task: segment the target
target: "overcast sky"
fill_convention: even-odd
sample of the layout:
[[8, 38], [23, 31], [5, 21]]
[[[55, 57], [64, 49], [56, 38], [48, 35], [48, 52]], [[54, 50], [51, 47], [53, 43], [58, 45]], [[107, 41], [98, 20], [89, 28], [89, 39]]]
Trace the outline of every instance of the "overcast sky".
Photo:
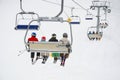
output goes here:
[[[120, 31], [119, 33], [120, 27], [119, 23], [120, 13], [120, 4], [119, 6], [120, 1], [118, 0], [108, 0], [111, 2], [111, 6], [112, 12], [106, 16], [109, 24], [108, 28], [104, 29], [103, 32], [103, 36], [101, 41], [89, 41], [88, 37], [87, 36], [87, 31], [88, 27], [95, 26], [96, 24], [96, 19], [95, 15], [93, 21], [85, 21], [86, 11], [78, 6], [70, 0], [65, 0], [65, 6], [69, 6], [67, 7], [64, 7], [64, 11], [61, 16], [65, 19], [67, 19], [67, 16], [71, 16], [71, 10], [69, 7], [75, 7], [74, 14], [80, 16], [80, 20], [81, 24], [79, 25], [74, 25], [72, 26], [73, 34], [73, 39], [72, 52], [69, 57], [66, 61], [65, 67], [60, 66], [60, 61], [59, 61], [55, 64], [53, 64], [53, 58], [49, 57], [48, 62], [47, 60], [46, 64], [41, 64], [42, 60], [40, 60], [34, 65], [31, 64], [30, 53], [26, 52], [25, 51], [23, 55], [19, 56], [16, 56], [20, 53], [18, 52], [25, 49], [24, 43], [24, 39], [25, 31], [16, 31], [14, 30], [15, 26], [15, 18], [17, 13], [20, 12], [19, 1], [20, 0], [0, 0], [0, 32], [1, 36], [0, 40], [1, 44], [0, 49], [1, 50], [0, 55], [0, 80], [75, 80], [73, 79], [82, 80], [120, 80], [120, 44]], [[59, 6], [55, 4], [48, 3], [42, 0], [23, 0], [23, 6], [26, 11], [33, 11], [39, 14], [39, 16], [46, 16], [53, 17], [57, 15], [60, 10], [60, 6]], [[45, 22], [47, 23], [41, 23], [41, 30], [39, 31], [35, 31], [39, 40], [42, 35], [44, 35], [47, 37], [47, 41], [50, 38], [52, 33], [56, 33], [59, 40], [62, 36], [62, 33], [67, 32], [70, 40], [70, 36], [69, 25], [65, 23], [49, 23]], [[76, 0], [86, 9], [88, 9], [91, 4], [91, 0]], [[52, 1], [60, 4], [60, 0], [47, 0]], [[32, 31], [29, 31], [27, 37], [30, 37]], [[95, 13], [97, 12], [90, 10], [94, 15], [97, 14]], [[104, 16], [102, 13], [101, 17]]]

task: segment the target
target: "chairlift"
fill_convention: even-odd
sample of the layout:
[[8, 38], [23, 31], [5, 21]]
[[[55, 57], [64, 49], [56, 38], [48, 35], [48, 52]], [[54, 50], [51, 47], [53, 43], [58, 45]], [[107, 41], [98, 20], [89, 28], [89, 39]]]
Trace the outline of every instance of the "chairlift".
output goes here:
[[89, 13], [88, 12], [85, 18], [85, 20], [93, 20], [93, 15]]
[[[28, 27], [29, 20], [30, 21], [34, 19], [38, 19], [39, 16], [35, 13], [33, 12], [19, 12], [21, 13], [17, 13], [16, 17], [15, 26], [16, 24], [15, 29], [16, 30], [26, 30]], [[31, 24], [29, 28], [31, 30], [38, 30], [40, 25], [41, 24], [37, 22], [32, 24]]]
[[71, 10], [71, 15], [73, 16], [70, 17], [71, 21], [70, 19], [70, 24], [80, 24], [80, 17], [78, 16], [73, 15], [73, 10], [76, 8], [72, 7]]
[[[29, 21], [33, 20], [34, 18], [37, 19], [39, 18], [39, 15], [37, 13], [31, 12], [27, 12], [23, 10], [22, 5], [22, 0], [20, 0], [20, 6], [21, 12], [17, 13], [16, 15], [15, 26], [15, 30], [25, 30], [29, 27], [28, 26]], [[40, 23], [33, 23], [35, 24], [31, 24], [29, 28], [31, 30], [38, 30], [39, 28]], [[33, 16], [34, 16], [34, 17], [33, 18]]]
[[101, 28], [100, 27], [99, 31], [100, 32], [96, 31], [96, 27], [89, 27], [87, 31], [87, 35], [90, 41], [91, 40], [101, 40], [103, 33]]
[[102, 28], [107, 28], [108, 26], [108, 21], [104, 19], [102, 20], [101, 20], [99, 25], [101, 29]]
[[[71, 53], [71, 49], [69, 49], [67, 44], [65, 44], [62, 42], [41, 42], [41, 41], [39, 42], [30, 41], [32, 42], [29, 41], [29, 43], [26, 38], [27, 38], [28, 32], [28, 31], [32, 29], [33, 30], [35, 30], [39, 28], [39, 26], [37, 26], [41, 23], [39, 22], [55, 22], [66, 23], [64, 22], [68, 23], [68, 24], [70, 27], [69, 31], [71, 36], [71, 41], [69, 47], [71, 47], [73, 42], [72, 31], [72, 27], [70, 23], [71, 22], [69, 22], [65, 20], [64, 21], [62, 17], [58, 17], [62, 14], [63, 10], [63, 5], [64, 7], [63, 3], [64, 3], [63, 1], [65, 0], [61, 0], [62, 4], [61, 2], [61, 11], [54, 17], [39, 17], [39, 15], [35, 13], [31, 12], [33, 13], [29, 12], [26, 12], [22, 9], [21, 8], [22, 12], [18, 13], [16, 16], [16, 25], [15, 29], [18, 30], [16, 29], [21, 30], [26, 30], [25, 37], [24, 35], [24, 40], [26, 51], [31, 52], [35, 52], [46, 53], [50, 53], [48, 54], [52, 53], [56, 54], [56, 53], [60, 54], [59, 53], [67, 54], [65, 53]], [[30, 14], [38, 16], [34, 19], [33, 17], [30, 21], [29, 19], [29, 23], [25, 24], [21, 24], [23, 25], [19, 24], [19, 20], [20, 21], [18, 14], [19, 15], [22, 17], [24, 16], [22, 15], [32, 15]], [[31, 25], [34, 23], [36, 22], [39, 24], [37, 25]], [[32, 60], [32, 64], [34, 64], [37, 60], [34, 62], [33, 63], [33, 58]], [[25, 20], [25, 16], [24, 18], [20, 18], [24, 20]], [[23, 1], [21, 0], [20, 0], [21, 2]], [[54, 54], [53, 56], [55, 56]], [[59, 56], [58, 54], [57, 56]]]
[[80, 24], [80, 17], [78, 16], [71, 16], [71, 20], [70, 24]]

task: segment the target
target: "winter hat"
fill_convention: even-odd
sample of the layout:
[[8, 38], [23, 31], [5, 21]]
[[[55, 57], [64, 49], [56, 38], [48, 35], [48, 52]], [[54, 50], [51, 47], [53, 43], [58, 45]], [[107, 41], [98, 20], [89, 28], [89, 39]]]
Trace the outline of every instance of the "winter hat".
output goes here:
[[41, 41], [45, 41], [46, 39], [46, 37], [44, 36], [42, 36]]
[[56, 34], [54, 33], [53, 32], [52, 37], [56, 37]]
[[68, 37], [67, 33], [63, 33], [63, 37], [67, 37], [66, 38]]

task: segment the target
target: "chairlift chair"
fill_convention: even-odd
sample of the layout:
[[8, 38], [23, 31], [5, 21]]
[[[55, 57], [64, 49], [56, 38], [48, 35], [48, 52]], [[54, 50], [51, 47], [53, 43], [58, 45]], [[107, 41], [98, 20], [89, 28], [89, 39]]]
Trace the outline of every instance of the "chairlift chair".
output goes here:
[[99, 28], [107, 28], [108, 26], [108, 21], [104, 19], [103, 18], [100, 22], [99, 26], [101, 27]]
[[[40, 52], [47, 53], [51, 53], [49, 52], [58, 53], [62, 53], [66, 54], [67, 53], [71, 53], [71, 48], [69, 49], [68, 46], [69, 45], [67, 45], [62, 42], [29, 42], [26, 40], [28, 32], [28, 31], [32, 29], [33, 30], [35, 30], [39, 28], [39, 26], [37, 25], [30, 25], [34, 23], [34, 22], [38, 22], [36, 23], [41, 24], [39, 23], [43, 21], [50, 22], [62, 22], [60, 23], [67, 22], [69, 24], [70, 28], [70, 33], [71, 37], [70, 48], [72, 45], [73, 41], [72, 32], [72, 27], [70, 23], [62, 18], [59, 17], [63, 11], [64, 4], [63, 6], [64, 0], [61, 0], [61, 11], [54, 17], [49, 18], [47, 17], [48, 18], [44, 17], [39, 17], [39, 15], [35, 13], [27, 12], [26, 12], [22, 9], [22, 5], [21, 5], [21, 8], [22, 12], [18, 13], [16, 16], [16, 25], [15, 29], [18, 30], [26, 30], [25, 36], [24, 37], [24, 41], [26, 49], [28, 52], [38, 52], [42, 53]], [[24, 15], [25, 14], [32, 15], [30, 14], [35, 15], [38, 17], [35, 19], [30, 20], [28, 24], [27, 25], [25, 24], [21, 24], [23, 25], [19, 24], [18, 20], [19, 21], [18, 15], [22, 15], [20, 14]], [[21, 1], [21, 4], [22, 4], [22, 1], [23, 0], [19, 0]]]
[[85, 18], [85, 20], [93, 20], [93, 15], [89, 13], [88, 12]]
[[[38, 19], [39, 16], [37, 16], [39, 15], [33, 12], [19, 12], [21, 13], [17, 13], [16, 16], [15, 26], [15, 30], [25, 30], [29, 27], [28, 26], [29, 21], [33, 20], [34, 18], [37, 19]], [[29, 29], [32, 30], [38, 30], [40, 25], [41, 24], [37, 22], [35, 23], [30, 25]]]
[[80, 24], [80, 17], [78, 16], [71, 16], [71, 20], [70, 24]]
[[[34, 51], [35, 52], [47, 52], [51, 53], [49, 52], [63, 53], [70, 53], [71, 50], [68, 49], [67, 45], [64, 44], [60, 42], [32, 42], [28, 43], [26, 40], [26, 35], [27, 37], [28, 32], [30, 29], [29, 28], [31, 23], [35, 21], [36, 21], [38, 20], [34, 20], [30, 22], [29, 23], [29, 24], [25, 34], [24, 40], [26, 48], [27, 51], [30, 52]], [[73, 41], [72, 36], [72, 31], [71, 24], [68, 22], [63, 20], [63, 21], [68, 23], [70, 26], [71, 41], [71, 43], [70, 45], [72, 45], [72, 39]], [[49, 22], [47, 21], [54, 22], [60, 22], [62, 21], [58, 21], [54, 20], [56, 21], [50, 20], [48, 20], [44, 19], [46, 20], [42, 19], [38, 19], [40, 23], [41, 21], [45, 21]], [[52, 18], [51, 18], [49, 19], [54, 19]]]
[[[20, 12], [16, 14], [16, 20], [15, 20], [15, 30], [26, 30], [28, 28], [28, 24], [30, 20], [33, 20], [34, 19], [33, 16], [36, 16], [37, 17], [37, 20], [39, 18], [39, 15], [37, 13], [34, 13], [34, 12], [27, 12], [22, 8], [22, 0], [20, 0], [20, 9], [21, 9], [21, 12]], [[30, 30], [38, 30], [39, 28], [40, 23], [37, 23], [37, 24], [33, 24], [29, 26], [29, 28]], [[33, 17], [29, 18], [29, 21], [27, 23], [24, 23], [25, 21], [27, 21], [26, 19], [28, 19], [26, 17], [23, 16], [28, 16], [28, 15], [31, 15]], [[20, 15], [22, 18], [19, 17]], [[21, 24], [20, 22], [22, 22]], [[24, 22], [21, 21], [24, 21]]]
[[96, 31], [96, 27], [89, 27], [87, 31], [87, 35], [90, 41], [91, 40], [101, 40], [103, 33], [101, 28], [100, 27], [99, 32]]
[[68, 21], [71, 23], [69, 24], [80, 24], [80, 17], [76, 15], [73, 14], [73, 10], [76, 8], [72, 7], [71, 10], [71, 15], [70, 19], [72, 20]]

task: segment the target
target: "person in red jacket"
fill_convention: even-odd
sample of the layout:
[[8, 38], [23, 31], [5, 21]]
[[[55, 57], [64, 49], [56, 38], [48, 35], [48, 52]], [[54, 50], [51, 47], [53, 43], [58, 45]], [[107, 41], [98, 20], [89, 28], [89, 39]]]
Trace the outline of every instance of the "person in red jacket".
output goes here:
[[31, 41], [38, 41], [38, 39], [36, 37], [36, 33], [34, 32], [32, 33], [30, 38], [28, 38], [28, 42]]
[[[36, 38], [36, 33], [34, 32], [32, 33], [30, 38], [28, 38], [28, 43], [31, 42], [38, 42], [38, 38]], [[35, 52], [31, 52], [31, 53], [32, 65], [34, 62], [34, 58]], [[37, 53], [36, 57], [37, 55], [36, 60], [38, 60], [40, 56], [40, 53], [38, 51]]]

